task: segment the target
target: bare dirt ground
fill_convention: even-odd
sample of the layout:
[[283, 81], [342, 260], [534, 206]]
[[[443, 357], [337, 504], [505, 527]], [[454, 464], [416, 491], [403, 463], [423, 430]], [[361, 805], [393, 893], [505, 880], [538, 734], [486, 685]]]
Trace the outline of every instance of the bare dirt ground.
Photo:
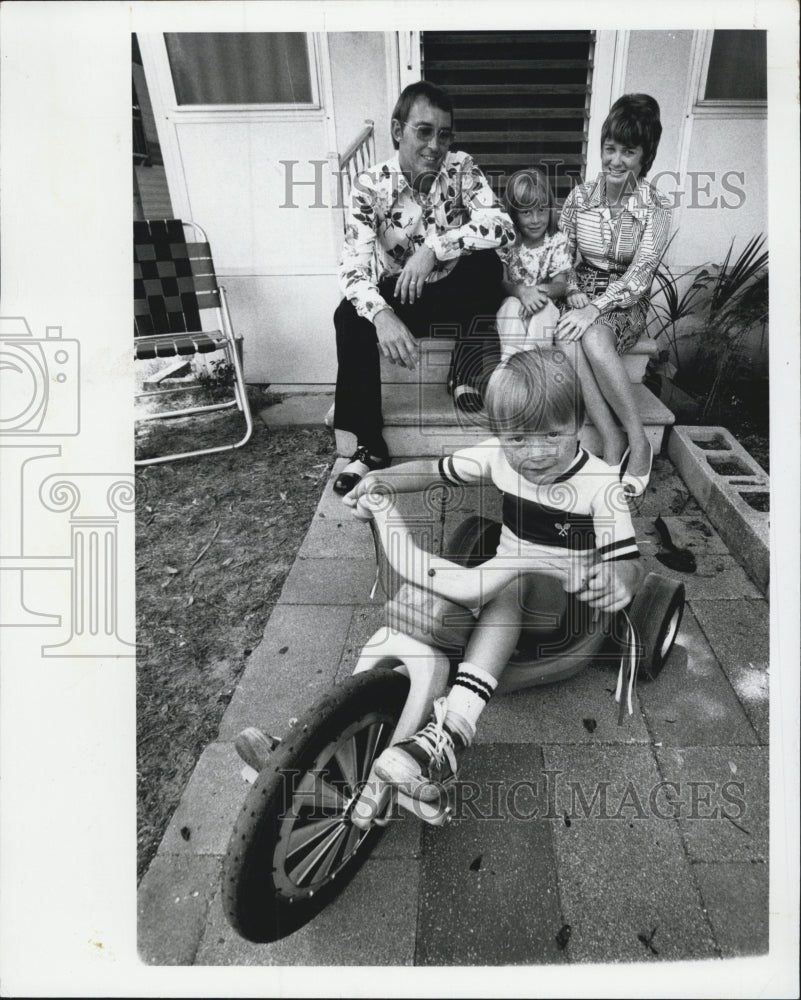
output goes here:
[[[140, 878], [151, 860], [195, 764], [206, 745], [216, 737], [218, 725], [251, 652], [259, 641], [315, 510], [334, 457], [332, 436], [325, 428], [268, 430], [256, 417], [253, 437], [243, 448], [137, 470], [137, 723], [138, 871]], [[235, 413], [205, 415], [140, 425], [137, 432], [137, 454], [145, 457], [165, 448], [192, 447], [188, 442], [224, 443], [241, 437], [242, 416]]]

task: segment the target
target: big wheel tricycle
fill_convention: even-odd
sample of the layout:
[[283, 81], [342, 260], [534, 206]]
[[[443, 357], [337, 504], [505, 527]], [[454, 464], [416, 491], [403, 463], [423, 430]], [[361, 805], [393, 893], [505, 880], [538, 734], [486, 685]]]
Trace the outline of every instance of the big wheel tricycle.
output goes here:
[[[279, 739], [252, 728], [241, 733], [236, 746], [246, 765], [244, 774], [252, 783], [232, 832], [223, 869], [223, 901], [228, 921], [241, 936], [253, 942], [271, 942], [294, 932], [328, 904], [362, 865], [398, 807], [435, 826], [449, 822], [453, 804], [446, 793], [432, 803], [414, 799], [377, 778], [372, 765], [386, 747], [416, 732], [426, 721], [435, 699], [444, 695], [475, 620], [471, 609], [498, 592], [522, 567], [510, 567], [494, 557], [501, 525], [476, 514], [460, 522], [440, 557], [423, 551], [414, 541], [390, 496], [361, 497], [355, 514], [370, 523], [376, 545], [378, 575], [387, 594], [387, 623], [368, 640], [350, 677], [309, 709]], [[536, 609], [526, 611], [520, 641], [500, 681], [499, 693], [566, 680], [601, 658], [622, 664], [617, 688], [622, 719], [626, 699], [624, 677], [628, 677], [629, 707], [635, 674], [652, 681], [661, 670], [677, 635], [684, 606], [684, 586], [653, 573], [647, 575], [628, 608], [613, 614], [595, 611], [569, 594], [552, 578], [543, 578]]]

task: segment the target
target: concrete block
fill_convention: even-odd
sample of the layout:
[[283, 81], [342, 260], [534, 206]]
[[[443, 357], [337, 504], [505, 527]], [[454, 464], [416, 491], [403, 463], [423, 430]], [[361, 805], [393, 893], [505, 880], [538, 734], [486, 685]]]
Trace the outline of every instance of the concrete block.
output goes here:
[[757, 742], [755, 734], [742, 708], [690, 608], [685, 608], [684, 618], [675, 644], [666, 664], [656, 681], [638, 683], [638, 698], [649, 730], [655, 742], [673, 746], [688, 746], [752, 745]]
[[[417, 903], [419, 888], [420, 861], [390, 859], [380, 860], [371, 857], [337, 898], [309, 923], [288, 937], [270, 944], [254, 945], [238, 937], [226, 921], [219, 896], [211, 904], [207, 928], [194, 961], [197, 965], [258, 966], [411, 966], [414, 962]], [[271, 980], [266, 972], [262, 992], [266, 995], [280, 995], [282, 979]]]
[[328, 690], [332, 684], [351, 620], [352, 609], [346, 606], [277, 605], [266, 627], [263, 639], [250, 658], [220, 725], [220, 740], [232, 740], [246, 726], [257, 726], [269, 733], [280, 737], [290, 718], [304, 711]]
[[769, 606], [764, 600], [747, 600], [734, 602], [709, 600], [693, 600], [692, 610], [727, 677], [757, 733], [760, 744], [767, 745], [769, 737]]
[[769, 878], [768, 865], [763, 863], [719, 863], [695, 863], [693, 870], [722, 957], [726, 958], [747, 955], [767, 954], [769, 945]]
[[[592, 747], [544, 747], [544, 763], [551, 773], [556, 819], [551, 820], [556, 849], [563, 920], [573, 929], [567, 951], [572, 962], [591, 962], [676, 960], [715, 957], [715, 946], [673, 818], [660, 818], [661, 800], [652, 801], [661, 779], [651, 751], [643, 747]], [[586, 810], [577, 791], [571, 789], [581, 789]]]
[[219, 888], [222, 859], [215, 856], [172, 856], [159, 853], [155, 858], [142, 880], [137, 893], [138, 951], [141, 960], [150, 965], [192, 965], [204, 930], [210, 902]]
[[769, 580], [769, 514], [755, 509], [745, 499], [756, 494], [769, 494], [769, 477], [759, 465], [724, 427], [673, 427], [667, 450], [676, 467], [735, 557], [765, 593]]
[[466, 757], [462, 774], [471, 798], [465, 792], [455, 820], [449, 827], [425, 829], [416, 958], [417, 965], [496, 965], [557, 963], [566, 961], [567, 953], [557, 947], [556, 938], [562, 925], [556, 869], [549, 819], [529, 817], [534, 806], [532, 797], [511, 792], [516, 783], [537, 781], [543, 764], [539, 747], [473, 746]]
[[674, 782], [678, 788], [673, 808], [688, 855], [693, 861], [767, 862], [769, 852], [769, 748], [736, 746], [687, 746], [656, 748], [660, 771], [666, 781]]

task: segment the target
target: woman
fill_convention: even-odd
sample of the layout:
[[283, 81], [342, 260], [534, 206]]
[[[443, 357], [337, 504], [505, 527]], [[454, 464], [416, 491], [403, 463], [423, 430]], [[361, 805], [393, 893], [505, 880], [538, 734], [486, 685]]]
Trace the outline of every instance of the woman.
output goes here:
[[641, 496], [649, 482], [653, 454], [638, 414], [630, 382], [620, 356], [632, 347], [644, 331], [652, 279], [668, 241], [670, 215], [666, 199], [645, 179], [655, 157], [662, 130], [658, 103], [647, 94], [628, 94], [615, 101], [601, 130], [602, 173], [593, 181], [576, 186], [566, 199], [559, 223], [575, 259], [577, 250], [582, 257], [576, 268], [577, 285], [568, 301], [574, 307], [563, 315], [557, 326], [557, 339], [582, 340], [579, 373], [587, 410], [602, 439], [604, 460], [611, 465], [619, 465], [621, 479], [629, 496]]

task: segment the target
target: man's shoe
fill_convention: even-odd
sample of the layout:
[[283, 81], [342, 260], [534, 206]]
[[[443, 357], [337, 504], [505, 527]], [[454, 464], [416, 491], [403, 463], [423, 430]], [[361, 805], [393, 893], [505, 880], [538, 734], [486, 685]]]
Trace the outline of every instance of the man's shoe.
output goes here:
[[371, 454], [369, 448], [359, 444], [350, 461], [344, 468], [335, 481], [333, 488], [334, 492], [343, 495], [349, 493], [364, 476], [369, 472], [389, 467], [389, 458], [388, 454], [378, 456]]
[[457, 758], [465, 747], [460, 737], [445, 726], [446, 698], [441, 698], [434, 702], [434, 718], [417, 734], [390, 747], [381, 754], [375, 765], [375, 772], [378, 777], [396, 786], [406, 794], [423, 801], [432, 801], [438, 799], [443, 789], [456, 780], [458, 765]]

